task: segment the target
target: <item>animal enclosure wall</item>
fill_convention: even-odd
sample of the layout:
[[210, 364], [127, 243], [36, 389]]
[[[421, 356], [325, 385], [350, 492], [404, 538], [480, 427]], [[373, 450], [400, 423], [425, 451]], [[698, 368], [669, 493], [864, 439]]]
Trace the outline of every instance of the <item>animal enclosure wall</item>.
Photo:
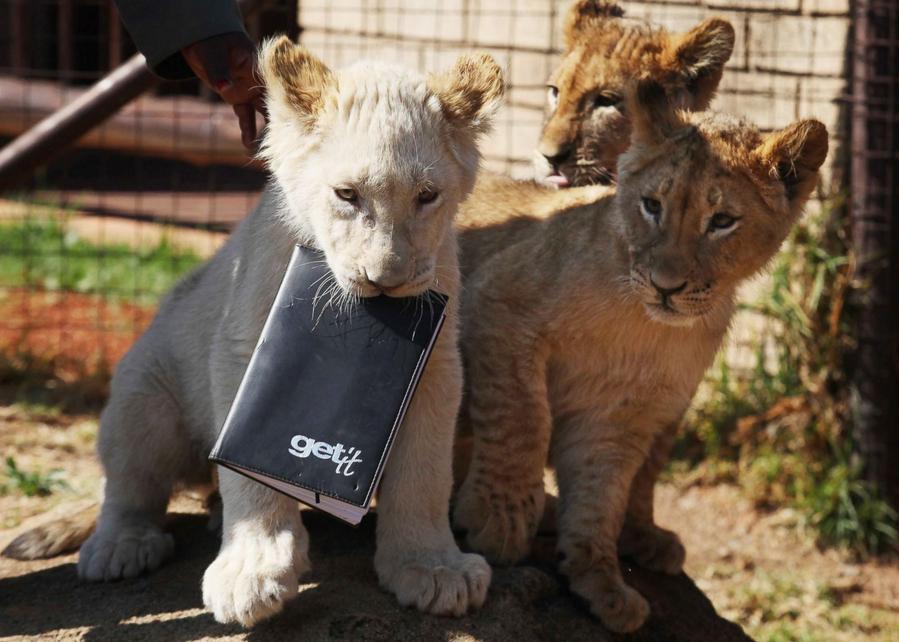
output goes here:
[[[231, 112], [194, 83], [165, 85], [130, 105], [41, 170], [33, 181], [0, 195], [0, 353], [4, 367], [49, 369], [67, 374], [110, 367], [147, 323], [160, 296], [180, 274], [219, 247], [228, 229], [252, 208], [265, 175], [245, 157]], [[480, 48], [493, 54], [507, 70], [508, 101], [484, 149], [488, 167], [522, 177], [531, 175], [531, 158], [543, 119], [545, 83], [558, 58], [567, 0], [300, 0], [268, 0], [248, 21], [251, 36], [297, 30], [301, 41], [334, 67], [367, 57], [395, 60], [426, 71], [447, 68], [458, 54]], [[715, 105], [772, 129], [804, 116], [814, 116], [828, 124], [834, 146], [819, 196], [826, 198], [841, 190], [839, 148], [845, 139], [844, 115], [847, 92], [847, 50], [850, 27], [849, 0], [723, 0], [708, 2], [622, 0], [627, 15], [647, 19], [681, 32], [714, 14], [732, 21], [738, 38]], [[109, 0], [0, 0], [0, 145], [75, 97], [134, 51]]]
[[[449, 66], [458, 54], [478, 48], [492, 53], [506, 70], [509, 92], [494, 135], [488, 141], [484, 153], [491, 167], [524, 177], [530, 176], [530, 161], [541, 127], [546, 94], [545, 85], [562, 49], [562, 24], [571, 2], [567, 0], [510, 0], [502, 3], [483, 0], [301, 0], [299, 10], [301, 41], [334, 66], [366, 57], [386, 58], [429, 71]], [[687, 31], [708, 16], [720, 16], [734, 24], [737, 45], [726, 69], [715, 108], [750, 118], [764, 129], [774, 129], [801, 117], [817, 117], [829, 127], [836, 145], [843, 141], [845, 128], [841, 119], [849, 88], [846, 73], [850, 17], [849, 0], [721, 0], [708, 2], [622, 0], [626, 16], [649, 20], [676, 32]], [[824, 194], [830, 194], [832, 187], [828, 173]]]

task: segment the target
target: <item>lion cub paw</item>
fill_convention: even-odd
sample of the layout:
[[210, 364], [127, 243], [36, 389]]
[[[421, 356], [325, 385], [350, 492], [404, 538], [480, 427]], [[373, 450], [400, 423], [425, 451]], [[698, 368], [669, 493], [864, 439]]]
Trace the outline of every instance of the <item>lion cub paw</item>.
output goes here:
[[514, 564], [528, 555], [542, 514], [544, 496], [542, 487], [519, 496], [495, 493], [486, 498], [472, 489], [467, 483], [460, 490], [453, 515], [454, 527], [467, 531], [467, 543], [473, 549], [482, 553], [492, 562], [505, 565]]
[[78, 574], [81, 579], [92, 581], [108, 581], [135, 577], [145, 571], [152, 571], [159, 567], [174, 552], [174, 541], [171, 535], [152, 524], [142, 524], [108, 528], [99, 527], [81, 547], [78, 562]]
[[599, 582], [594, 574], [587, 574], [571, 579], [571, 590], [588, 601], [591, 611], [611, 631], [619, 633], [628, 633], [639, 629], [647, 619], [650, 609], [648, 602], [635, 590], [619, 579], [610, 586], [605, 582]]
[[381, 586], [395, 594], [402, 606], [414, 606], [421, 611], [437, 615], [450, 616], [461, 616], [471, 608], [478, 608], [483, 605], [491, 579], [491, 568], [481, 555], [461, 553], [457, 550], [431, 558], [400, 558], [390, 561], [376, 560], [376, 568]]
[[640, 566], [649, 570], [675, 575], [681, 573], [686, 557], [686, 551], [678, 535], [672, 531], [653, 525], [644, 526], [624, 529], [619, 542], [619, 550], [622, 554], [633, 558]]
[[223, 623], [238, 622], [246, 628], [281, 611], [285, 602], [297, 595], [300, 576], [310, 568], [305, 548], [296, 546], [293, 535], [283, 531], [275, 536], [236, 537], [223, 548], [204, 574], [202, 589], [204, 605], [212, 612], [216, 621]]

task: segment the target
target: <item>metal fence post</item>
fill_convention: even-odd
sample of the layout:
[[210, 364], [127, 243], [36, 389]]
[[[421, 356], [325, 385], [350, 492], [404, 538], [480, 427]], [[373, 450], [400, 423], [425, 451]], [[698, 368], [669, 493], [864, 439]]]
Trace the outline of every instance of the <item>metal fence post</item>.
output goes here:
[[876, 483], [893, 506], [899, 507], [899, 113], [899, 5], [893, 0], [856, 0], [854, 11], [853, 101], [851, 138], [852, 234], [858, 265], [856, 276], [861, 285], [856, 299], [858, 348], [855, 355], [852, 393], [858, 444], [870, 479]]

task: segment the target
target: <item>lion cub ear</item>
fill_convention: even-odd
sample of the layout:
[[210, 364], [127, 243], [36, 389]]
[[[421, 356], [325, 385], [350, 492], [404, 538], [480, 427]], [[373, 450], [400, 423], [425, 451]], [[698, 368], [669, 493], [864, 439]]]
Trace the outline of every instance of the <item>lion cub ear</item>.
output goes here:
[[632, 125], [632, 134], [631, 139], [633, 144], [650, 146], [658, 144], [671, 137], [672, 133], [684, 123], [678, 117], [664, 86], [653, 79], [646, 78], [632, 83], [627, 89], [625, 96], [625, 108], [631, 119]]
[[336, 87], [335, 75], [317, 58], [304, 47], [292, 42], [286, 35], [266, 41], [261, 47], [259, 55], [259, 72], [267, 90], [266, 100], [270, 118], [274, 121], [296, 120], [297, 115], [306, 126], [311, 126], [325, 105], [325, 98], [328, 92]]
[[474, 136], [488, 132], [492, 124], [492, 119], [500, 104], [504, 91], [503, 72], [496, 62], [489, 54], [468, 54], [460, 57], [450, 71], [440, 74], [432, 74], [428, 79], [428, 87], [440, 104], [443, 115], [453, 127], [470, 132]]
[[693, 111], [699, 111], [707, 108], [721, 80], [724, 66], [733, 52], [735, 37], [734, 29], [728, 21], [713, 17], [705, 20], [688, 32], [673, 37], [660, 58], [660, 62], [663, 72], [676, 84], [683, 86], [689, 94], [688, 103], [682, 106]]
[[624, 10], [615, 2], [607, 0], [579, 0], [571, 5], [566, 16], [563, 32], [566, 49], [572, 49], [585, 35], [589, 31], [591, 35], [596, 35], [596, 30], [602, 27], [606, 20], [613, 18], [620, 18], [624, 16]]
[[778, 179], [784, 184], [786, 195], [791, 207], [795, 209], [803, 204], [815, 187], [818, 179], [818, 171], [825, 159], [828, 151], [828, 133], [826, 128], [821, 122], [811, 119], [804, 119], [794, 123], [783, 129], [769, 133], [753, 153], [768, 176]]

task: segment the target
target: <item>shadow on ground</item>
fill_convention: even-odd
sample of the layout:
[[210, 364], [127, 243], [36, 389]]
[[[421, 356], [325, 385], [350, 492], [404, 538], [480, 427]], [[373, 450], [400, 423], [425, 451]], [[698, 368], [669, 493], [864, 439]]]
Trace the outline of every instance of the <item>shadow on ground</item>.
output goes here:
[[281, 640], [357, 640], [366, 642], [451, 640], [455, 639], [491, 642], [581, 641], [686, 642], [744, 642], [749, 640], [737, 626], [718, 617], [708, 600], [687, 576], [669, 577], [629, 568], [625, 578], [651, 602], [653, 615], [637, 635], [623, 636], [608, 634], [566, 590], [562, 581], [552, 571], [548, 555], [537, 555], [531, 565], [497, 570], [486, 606], [477, 613], [459, 620], [426, 616], [398, 606], [390, 595], [379, 590], [372, 566], [375, 517], [368, 517], [358, 529], [351, 529], [322, 514], [306, 512], [304, 518], [311, 535], [313, 572], [304, 579], [308, 582], [283, 613], [247, 632], [235, 626], [218, 625], [202, 607], [200, 584], [203, 572], [216, 554], [219, 540], [205, 529], [205, 515], [171, 514], [170, 527], [176, 538], [176, 557], [156, 573], [139, 579], [108, 584], [83, 584], [77, 581], [72, 555], [60, 564], [0, 580], [0, 637], [33, 636], [37, 638], [100, 640], [163, 640], [175, 642], [204, 638], [258, 641]]

